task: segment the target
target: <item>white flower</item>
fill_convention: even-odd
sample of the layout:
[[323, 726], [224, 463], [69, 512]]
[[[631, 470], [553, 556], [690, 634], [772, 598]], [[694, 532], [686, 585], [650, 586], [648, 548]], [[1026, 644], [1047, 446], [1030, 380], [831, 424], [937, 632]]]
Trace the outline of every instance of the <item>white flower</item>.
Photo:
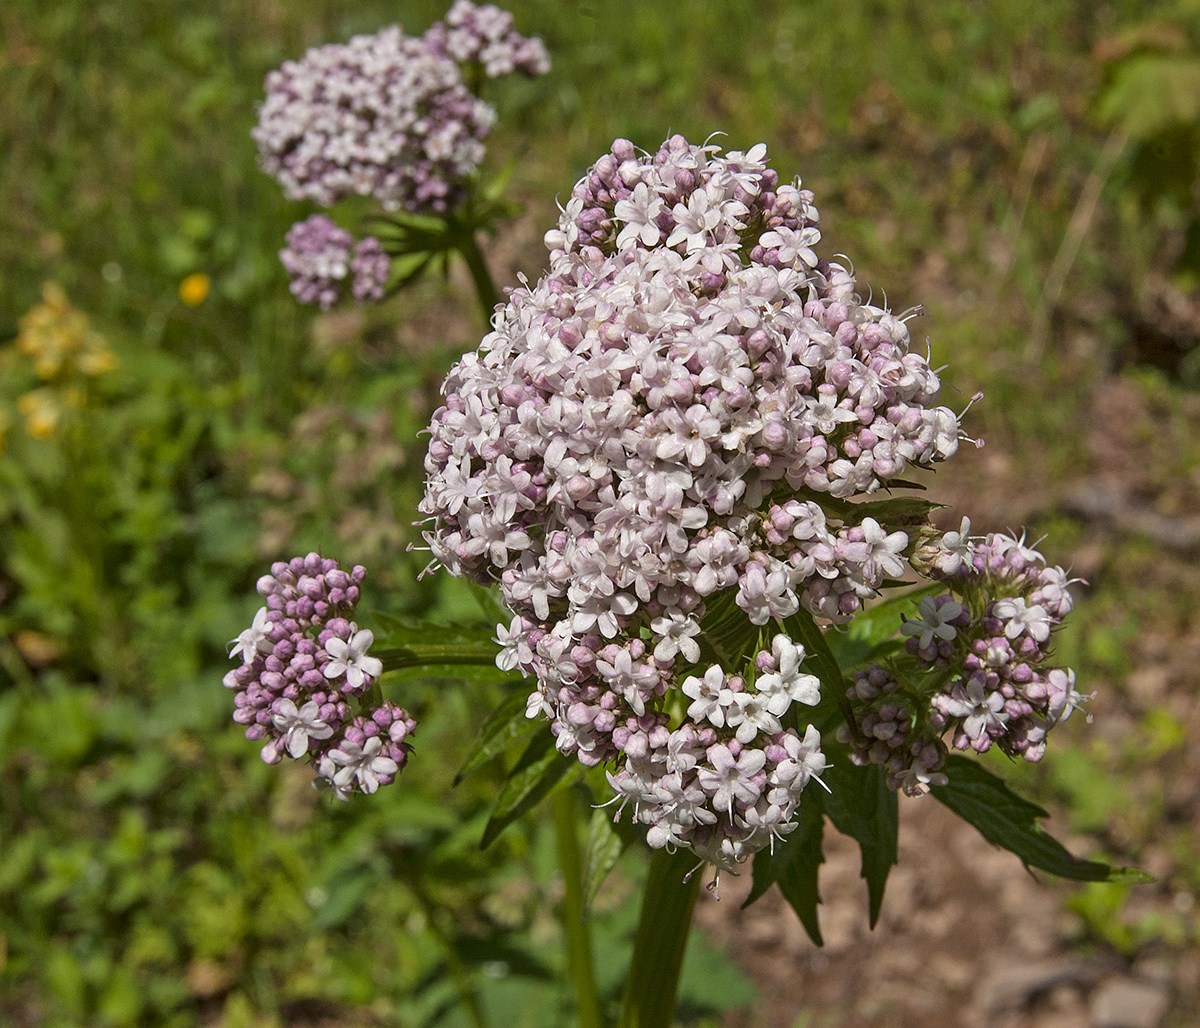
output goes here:
[[761, 791], [752, 778], [764, 766], [766, 758], [764, 751], [750, 748], [744, 749], [736, 760], [726, 745], [718, 743], [710, 747], [707, 754], [713, 767], [699, 766], [698, 771], [699, 786], [712, 797], [713, 807], [718, 810], [725, 810], [732, 816], [733, 803], [735, 799], [747, 804], [755, 803]]
[[934, 561], [939, 570], [952, 577], [964, 564], [968, 565], [972, 564], [972, 549], [970, 541], [970, 519], [964, 516], [958, 531], [946, 532], [939, 542], [939, 552]]
[[726, 725], [737, 728], [736, 737], [739, 742], [745, 745], [751, 742], [760, 730], [772, 734], [782, 731], [782, 726], [778, 720], [769, 710], [766, 698], [757, 693], [738, 692], [732, 695], [733, 702], [726, 714]]
[[960, 615], [965, 608], [957, 602], [947, 601], [939, 608], [934, 597], [927, 596], [922, 598], [919, 604], [920, 618], [907, 621], [900, 627], [901, 634], [918, 638], [918, 645], [921, 650], [933, 645], [935, 639], [949, 641], [954, 639], [957, 634], [955, 627], [948, 623]]
[[861, 527], [864, 534], [867, 551], [866, 566], [874, 571], [880, 577], [898, 578], [904, 574], [904, 566], [899, 556], [907, 545], [909, 537], [903, 532], [885, 533], [881, 526], [873, 519], [868, 517], [863, 520]]
[[307, 753], [309, 738], [328, 739], [333, 733], [333, 729], [319, 717], [319, 705], [311, 700], [298, 709], [292, 700], [284, 698], [279, 700], [272, 718], [276, 729], [285, 733], [283, 740], [289, 754], [294, 758], [298, 759]]
[[965, 692], [960, 684], [951, 695], [937, 698], [937, 706], [947, 715], [963, 718], [963, 730], [969, 739], [976, 740], [989, 728], [1001, 728], [1008, 719], [1008, 715], [1003, 711], [1005, 700], [1001, 692], [993, 692], [985, 695], [983, 684], [977, 679], [973, 679], [967, 684]]
[[502, 647], [496, 658], [496, 665], [500, 670], [509, 671], [520, 669], [524, 673], [524, 668], [532, 664], [533, 652], [528, 643], [528, 635], [524, 628], [524, 619], [518, 615], [513, 618], [510, 626], [506, 628], [503, 624], [497, 624], [497, 636], [494, 640]]
[[667, 616], [654, 619], [651, 623], [651, 630], [660, 638], [653, 652], [654, 660], [664, 663], [671, 662], [680, 651], [690, 663], [694, 663], [700, 659], [700, 647], [694, 637], [701, 633], [700, 625], [693, 619], [676, 610], [668, 612]]
[[1024, 632], [1039, 643], [1048, 640], [1051, 627], [1051, 619], [1045, 608], [1038, 604], [1028, 607], [1024, 598], [1016, 597], [997, 601], [992, 608], [992, 612], [995, 617], [1006, 621], [1005, 636], [1009, 639], [1015, 639]]
[[399, 770], [396, 762], [386, 755], [381, 755], [382, 743], [378, 736], [371, 736], [362, 745], [346, 739], [328, 754], [329, 760], [338, 767], [331, 780], [336, 789], [343, 789], [356, 779], [363, 792], [370, 794], [378, 790], [380, 775], [393, 775]]
[[259, 655], [266, 656], [272, 652], [273, 646], [268, 636], [272, 625], [266, 620], [268, 611], [266, 607], [262, 607], [256, 614], [250, 627], [240, 633], [238, 637], [230, 642], [229, 658], [241, 655], [244, 664], [249, 664]]
[[788, 758], [779, 762], [769, 777], [769, 783], [787, 790], [791, 795], [797, 795], [814, 778], [828, 791], [828, 787], [819, 777], [828, 766], [821, 748], [821, 736], [815, 726], [809, 724], [803, 741], [790, 729], [782, 739]]
[[659, 196], [648, 187], [646, 183], [642, 182], [636, 185], [630, 199], [618, 201], [614, 208], [614, 216], [625, 224], [617, 239], [618, 249], [625, 249], [637, 240], [647, 247], [653, 246], [658, 243], [661, 237], [661, 232], [656, 223], [656, 219], [664, 208], [663, 202]]
[[820, 702], [820, 681], [818, 677], [800, 672], [800, 665], [806, 654], [803, 646], [795, 643], [786, 635], [778, 634], [772, 641], [772, 648], [778, 671], [759, 675], [755, 682], [758, 693], [766, 697], [766, 710], [777, 717], [784, 714], [793, 701], [813, 706]]
[[715, 727], [723, 727], [725, 723], [725, 711], [733, 701], [733, 692], [725, 687], [725, 675], [719, 665], [712, 665], [701, 679], [690, 675], [684, 682], [681, 687], [684, 694], [694, 700], [687, 712], [688, 718], [695, 722], [699, 722], [707, 718]]
[[325, 650], [332, 659], [324, 666], [324, 676], [328, 679], [333, 679], [345, 674], [348, 687], [356, 690], [362, 688], [366, 677], [377, 678], [383, 671], [382, 662], [377, 658], [365, 656], [367, 651], [374, 640], [373, 633], [369, 630], [358, 631], [356, 626], [352, 622], [351, 627], [352, 636], [348, 642], [337, 637], [330, 638], [325, 645]]

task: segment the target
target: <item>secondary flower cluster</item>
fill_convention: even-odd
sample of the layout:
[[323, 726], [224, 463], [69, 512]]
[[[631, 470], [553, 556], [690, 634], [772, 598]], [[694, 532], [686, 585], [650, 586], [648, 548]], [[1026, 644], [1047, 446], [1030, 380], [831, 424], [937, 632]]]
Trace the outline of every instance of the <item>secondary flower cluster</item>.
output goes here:
[[[714, 600], [731, 596], [743, 619], [760, 626], [806, 609], [832, 619], [846, 619], [889, 578], [900, 576], [909, 538], [839, 501], [878, 489], [912, 465], [926, 465], [953, 455], [960, 439], [956, 415], [935, 405], [940, 382], [924, 357], [910, 351], [904, 321], [856, 298], [852, 276], [812, 252], [820, 237], [811, 192], [779, 183], [762, 146], [728, 154], [675, 137], [650, 156], [619, 139], [577, 185], [556, 229], [547, 234], [551, 271], [535, 286], [516, 289], [477, 352], [464, 357], [445, 381], [446, 403], [433, 416], [423, 511], [432, 524], [425, 534], [435, 559], [455, 574], [498, 584], [517, 619], [501, 635], [504, 662], [538, 679], [529, 710], [551, 718], [560, 749], [591, 765], [616, 759], [620, 774], [643, 775], [630, 763], [669, 744], [664, 707], [670, 690], [682, 688], [674, 668], [698, 661], [702, 618]], [[743, 813], [726, 808], [726, 820], [707, 826], [697, 851], [747, 853], [767, 840]], [[662, 825], [681, 799], [638, 800], [639, 819]], [[652, 839], [697, 844], [693, 836], [666, 828]], [[699, 734], [689, 747], [727, 745]]]
[[354, 297], [361, 302], [381, 299], [390, 271], [390, 261], [376, 237], [365, 237], [356, 244], [351, 234], [325, 215], [317, 214], [293, 225], [286, 237], [286, 246], [280, 253], [280, 259], [291, 280], [290, 290], [299, 302], [319, 305], [325, 311], [341, 300], [346, 283], [350, 283]]
[[1067, 572], [1047, 565], [1042, 555], [1018, 538], [1002, 534], [971, 538], [969, 519], [959, 529], [919, 548], [913, 562], [947, 583], [949, 593], [921, 599], [918, 618], [906, 621], [901, 630], [906, 638], [906, 656], [875, 664], [856, 674], [847, 695], [856, 711], [856, 731], [843, 730], [843, 739], [853, 745], [856, 763], [877, 762], [889, 769], [889, 784], [915, 796], [946, 780], [939, 772], [948, 751], [942, 736], [948, 735], [953, 749], [984, 752], [996, 744], [1006, 753], [1036, 762], [1044, 755], [1047, 733], [1087, 699], [1076, 690], [1073, 670], [1050, 665], [1050, 636], [1072, 607]]
[[246, 726], [246, 737], [266, 741], [261, 756], [269, 764], [279, 763], [285, 753], [295, 759], [306, 757], [339, 799], [347, 799], [356, 788], [369, 794], [392, 782], [409, 757], [408, 737], [417, 725], [405, 710], [387, 701], [369, 708], [364, 695], [382, 671], [381, 661], [367, 654], [374, 635], [349, 620], [358, 601], [365, 570], [357, 566], [347, 573], [334, 560], [313, 553], [272, 565], [271, 574], [258, 579], [257, 591], [267, 599], [250, 626], [231, 643], [230, 656], [242, 662], [225, 676], [224, 685], [235, 692], [233, 720]]
[[478, 64], [488, 77], [494, 78], [517, 71], [532, 76], [544, 75], [550, 68], [549, 56], [540, 38], [523, 36], [514, 29], [512, 14], [494, 5], [476, 5], [467, 0], [456, 0], [441, 23], [436, 23], [425, 33], [423, 40], [434, 51], [448, 56], [462, 65]]
[[484, 140], [494, 121], [494, 111], [467, 89], [453, 60], [436, 52], [422, 38], [405, 36], [399, 26], [390, 26], [372, 35], [358, 35], [345, 44], [330, 44], [310, 49], [300, 61], [289, 61], [267, 75], [266, 93], [253, 134], [263, 168], [278, 179], [288, 196], [328, 206], [349, 195], [372, 195], [387, 209], [444, 210], [456, 201], [465, 178], [483, 160]]
[[[372, 196], [385, 209], [440, 215], [458, 208], [467, 195], [467, 181], [483, 159], [485, 139], [495, 121], [495, 111], [463, 82], [463, 69], [494, 77], [518, 70], [530, 76], [546, 73], [550, 64], [542, 41], [517, 34], [510, 14], [496, 7], [457, 0], [443, 22], [436, 23], [421, 37], [406, 36], [398, 26], [309, 50], [300, 61], [289, 61], [266, 77], [266, 95], [253, 133], [262, 168], [277, 178], [289, 197], [329, 206], [350, 195]], [[281, 256], [298, 300], [328, 309], [342, 297], [346, 278], [353, 277], [353, 298], [362, 303], [382, 299], [391, 269], [389, 256], [374, 236], [358, 242], [321, 215], [293, 227]]]

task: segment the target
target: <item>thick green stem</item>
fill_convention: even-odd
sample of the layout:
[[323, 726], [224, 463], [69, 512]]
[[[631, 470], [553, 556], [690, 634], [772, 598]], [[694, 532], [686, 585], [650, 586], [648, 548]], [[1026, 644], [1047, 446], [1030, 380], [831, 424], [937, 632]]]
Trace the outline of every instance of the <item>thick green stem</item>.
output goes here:
[[495, 307], [501, 299], [476, 238], [475, 229], [465, 228], [458, 236], [458, 250], [466, 262], [471, 274], [478, 302], [485, 321], [490, 326]]
[[562, 922], [567, 946], [568, 968], [575, 990], [578, 1028], [601, 1028], [602, 1022], [593, 962], [590, 929], [584, 918], [584, 905], [581, 856], [577, 833], [578, 822], [576, 797], [570, 788], [560, 788], [551, 794], [559, 863], [564, 883]]
[[678, 983], [688, 939], [693, 911], [700, 883], [700, 873], [691, 874], [699, 860], [689, 849], [671, 854], [660, 848], [652, 857], [643, 895], [642, 906], [619, 1028], [670, 1028], [675, 1008]]

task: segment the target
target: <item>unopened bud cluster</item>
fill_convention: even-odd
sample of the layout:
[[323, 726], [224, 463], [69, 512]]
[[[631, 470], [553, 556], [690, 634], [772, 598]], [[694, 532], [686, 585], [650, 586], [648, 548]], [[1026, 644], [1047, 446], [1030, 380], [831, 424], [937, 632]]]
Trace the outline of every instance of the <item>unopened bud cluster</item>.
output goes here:
[[307, 757], [322, 780], [342, 800], [357, 789], [370, 794], [392, 782], [409, 757], [408, 737], [417, 725], [405, 710], [387, 701], [370, 706], [365, 695], [382, 672], [382, 662], [367, 654], [374, 635], [351, 620], [366, 571], [358, 565], [347, 573], [333, 560], [314, 553], [272, 565], [271, 574], [260, 578], [256, 587], [267, 603], [231, 645], [230, 657], [241, 659], [241, 665], [225, 675], [224, 686], [234, 691], [235, 721], [246, 726], [247, 739], [265, 740], [261, 757], [269, 764], [278, 763], [285, 754], [296, 759]]
[[[754, 815], [719, 802], [726, 819], [677, 831], [670, 811], [688, 809], [683, 798], [641, 787], [667, 775], [667, 711], [701, 654], [697, 640], [710, 603], [729, 597], [750, 626], [783, 620], [803, 608], [831, 619], [845, 620], [888, 579], [902, 575], [909, 536], [833, 501], [876, 491], [912, 465], [925, 466], [953, 455], [959, 443], [958, 418], [937, 402], [939, 380], [922, 354], [910, 351], [906, 324], [884, 309], [860, 302], [848, 271], [818, 258], [812, 248], [820, 239], [812, 194], [767, 168], [765, 146], [728, 154], [674, 137], [650, 155], [619, 139], [576, 186], [556, 229], [546, 234], [551, 271], [534, 286], [515, 289], [477, 352], [464, 356], [445, 382], [446, 403], [432, 418], [424, 512], [434, 559], [455, 574], [498, 585], [517, 618], [501, 634], [504, 663], [537, 678], [529, 713], [549, 717], [561, 750], [588, 764], [617, 761], [616, 785], [638, 798], [639, 819], [663, 828], [650, 838], [737, 860], [774, 837], [754, 820], [784, 811], [755, 792]], [[691, 757], [724, 745], [718, 726], [684, 723]], [[728, 695], [758, 695], [735, 668], [715, 668]], [[753, 774], [771, 774], [769, 754]]]
[[280, 259], [291, 280], [290, 290], [299, 302], [319, 305], [322, 310], [328, 310], [342, 298], [347, 284], [351, 285], [353, 296], [361, 302], [381, 299], [390, 271], [390, 261], [377, 238], [366, 237], [356, 243], [351, 234], [325, 215], [317, 214], [293, 225], [286, 237], [286, 247], [280, 251]]
[[981, 538], [971, 538], [969, 519], [959, 529], [921, 546], [912, 559], [932, 577], [945, 580], [950, 592], [921, 599], [918, 617], [904, 622], [905, 654], [857, 672], [847, 695], [856, 714], [856, 725], [842, 730], [843, 740], [853, 744], [856, 763], [882, 763], [889, 771], [889, 783], [915, 796], [946, 780], [939, 772], [949, 748], [985, 752], [994, 745], [1011, 755], [1037, 762], [1045, 752], [1047, 734], [1087, 698], [1075, 690], [1074, 671], [1051, 664], [1050, 639], [1072, 606], [1067, 572], [1047, 565], [1042, 555], [1019, 538], [997, 533]]

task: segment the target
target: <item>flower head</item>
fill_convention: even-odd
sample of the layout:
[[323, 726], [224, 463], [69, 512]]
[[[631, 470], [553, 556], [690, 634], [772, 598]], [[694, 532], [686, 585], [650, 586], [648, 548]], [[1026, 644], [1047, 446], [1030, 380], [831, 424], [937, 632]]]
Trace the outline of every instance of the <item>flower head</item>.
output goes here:
[[299, 61], [288, 61], [266, 76], [266, 93], [253, 134], [263, 169], [277, 178], [289, 196], [328, 206], [347, 195], [372, 195], [387, 209], [440, 212], [453, 208], [463, 197], [463, 182], [484, 157], [484, 140], [494, 121], [494, 110], [467, 90], [455, 61], [425, 39], [406, 36], [397, 25], [354, 38], [347, 43], [312, 48]]

